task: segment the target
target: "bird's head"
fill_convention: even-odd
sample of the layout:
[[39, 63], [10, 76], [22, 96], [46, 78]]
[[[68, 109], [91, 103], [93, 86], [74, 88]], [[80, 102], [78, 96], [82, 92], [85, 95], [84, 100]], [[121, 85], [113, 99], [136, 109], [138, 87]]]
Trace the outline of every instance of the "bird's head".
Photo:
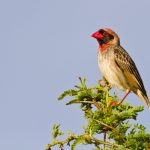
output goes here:
[[98, 42], [101, 47], [106, 47], [110, 45], [119, 45], [120, 43], [119, 37], [118, 36], [115, 32], [110, 29], [106, 28], [102, 28], [104, 29], [101, 29], [92, 34], [91, 36], [97, 39]]

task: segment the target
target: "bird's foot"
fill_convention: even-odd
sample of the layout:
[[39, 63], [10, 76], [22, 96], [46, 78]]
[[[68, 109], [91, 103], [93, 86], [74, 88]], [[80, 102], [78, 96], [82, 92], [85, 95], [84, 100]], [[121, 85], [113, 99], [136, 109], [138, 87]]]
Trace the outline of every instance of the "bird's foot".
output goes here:
[[116, 101], [112, 101], [110, 102], [110, 106], [114, 106], [122, 104], [125, 99], [130, 92], [131, 91], [127, 91], [123, 98], [121, 98], [123, 99], [117, 102]]
[[121, 105], [124, 99], [123, 99], [119, 101], [114, 101], [112, 100], [109, 105], [110, 106], [114, 106]]
[[99, 79], [98, 81], [98, 85], [99, 84], [103, 81]]
[[109, 104], [109, 106], [116, 106], [121, 104], [119, 103], [120, 101], [119, 102], [115, 101], [111, 101]]

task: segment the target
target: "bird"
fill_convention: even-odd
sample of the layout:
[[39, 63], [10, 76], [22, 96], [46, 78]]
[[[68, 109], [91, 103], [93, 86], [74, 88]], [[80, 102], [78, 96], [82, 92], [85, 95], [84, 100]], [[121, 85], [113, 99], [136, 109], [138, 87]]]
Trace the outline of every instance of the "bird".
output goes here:
[[102, 28], [92, 34], [91, 36], [97, 40], [99, 45], [98, 48], [98, 65], [101, 72], [104, 78], [109, 84], [122, 90], [125, 91], [125, 94], [121, 100], [116, 103], [119, 105], [123, 102], [130, 92], [132, 92], [136, 94], [148, 107], [150, 110], [150, 102], [147, 95], [144, 85], [138, 70], [133, 60], [125, 49], [121, 46], [119, 37], [112, 29], [106, 28]]

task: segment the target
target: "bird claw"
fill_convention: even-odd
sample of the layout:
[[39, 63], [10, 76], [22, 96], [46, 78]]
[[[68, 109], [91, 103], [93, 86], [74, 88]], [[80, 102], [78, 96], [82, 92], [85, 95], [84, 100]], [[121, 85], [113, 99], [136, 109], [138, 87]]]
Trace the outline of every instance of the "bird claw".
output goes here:
[[109, 105], [110, 106], [114, 106], [118, 105], [118, 102], [114, 101], [111, 101]]
[[121, 101], [117, 101], [119, 102], [115, 101], [111, 101], [109, 105], [110, 106], [116, 106], [121, 104], [123, 102]]
[[99, 84], [103, 81], [99, 79], [98, 81], [98, 85]]

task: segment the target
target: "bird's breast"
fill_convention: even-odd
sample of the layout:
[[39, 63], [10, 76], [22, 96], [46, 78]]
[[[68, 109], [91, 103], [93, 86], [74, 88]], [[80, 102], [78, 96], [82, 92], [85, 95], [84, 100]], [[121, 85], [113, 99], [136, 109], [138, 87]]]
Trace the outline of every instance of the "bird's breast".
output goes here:
[[129, 89], [129, 87], [125, 77], [121, 69], [119, 69], [115, 62], [113, 55], [113, 53], [109, 52], [111, 53], [105, 52], [107, 53], [98, 53], [98, 62], [99, 68], [103, 75], [110, 84], [119, 88], [123, 90], [125, 90]]

